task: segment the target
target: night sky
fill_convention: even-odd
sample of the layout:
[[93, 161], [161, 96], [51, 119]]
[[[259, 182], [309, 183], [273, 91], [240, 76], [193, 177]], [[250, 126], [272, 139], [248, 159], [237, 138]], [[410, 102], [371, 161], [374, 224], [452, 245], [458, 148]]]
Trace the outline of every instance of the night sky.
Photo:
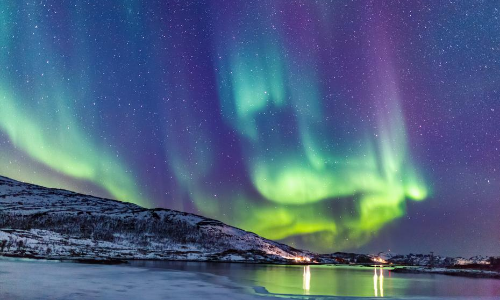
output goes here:
[[383, 1], [277, 0], [115, 1], [49, 0], [25, 1], [3, 0], [0, 6], [0, 174], [19, 180], [132, 202], [147, 207], [163, 207], [200, 214], [296, 246], [322, 252], [340, 251], [417, 253], [433, 251], [445, 255], [500, 255], [500, 1]]

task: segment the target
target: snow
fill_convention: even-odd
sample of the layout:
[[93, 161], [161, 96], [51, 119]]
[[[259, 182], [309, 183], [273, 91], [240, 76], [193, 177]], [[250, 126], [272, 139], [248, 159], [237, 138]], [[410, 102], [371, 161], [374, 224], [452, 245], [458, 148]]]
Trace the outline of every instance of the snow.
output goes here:
[[61, 259], [159, 259], [255, 262], [285, 262], [292, 257], [303, 256], [310, 256], [311, 252], [295, 249], [286, 245], [265, 239], [257, 235], [202, 216], [166, 209], [148, 209], [129, 203], [89, 196], [58, 189], [51, 189], [16, 181], [0, 176], [0, 255], [22, 257]]
[[481, 256], [475, 256], [467, 259], [462, 257], [449, 257], [437, 255], [423, 254], [411, 254], [403, 255], [397, 254], [390, 252], [382, 252], [375, 256], [377, 256], [391, 263], [396, 264], [406, 265], [421, 266], [429, 266], [431, 263], [435, 266], [443, 266], [466, 265], [477, 264], [482, 265], [486, 265], [490, 264], [489, 257]]

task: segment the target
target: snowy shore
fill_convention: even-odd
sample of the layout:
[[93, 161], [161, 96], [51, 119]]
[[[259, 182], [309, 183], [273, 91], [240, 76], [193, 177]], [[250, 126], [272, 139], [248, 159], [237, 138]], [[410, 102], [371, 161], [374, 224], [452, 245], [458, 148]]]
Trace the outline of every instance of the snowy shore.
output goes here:
[[137, 299], [159, 300], [168, 299], [231, 299], [242, 300], [264, 298], [258, 296], [249, 288], [238, 286], [225, 277], [203, 274], [162, 270], [158, 271], [152, 271], [148, 269], [128, 266], [90, 265], [86, 264], [64, 263], [53, 261], [9, 259], [1, 258], [0, 263], [0, 299], [19, 300], [29, 299], [50, 300], [110, 299], [108, 300]]

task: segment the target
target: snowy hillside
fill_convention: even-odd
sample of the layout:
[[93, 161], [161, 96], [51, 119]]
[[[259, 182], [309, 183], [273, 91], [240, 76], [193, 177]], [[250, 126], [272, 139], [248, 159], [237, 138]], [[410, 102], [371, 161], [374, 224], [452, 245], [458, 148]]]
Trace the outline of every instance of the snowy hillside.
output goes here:
[[46, 188], [24, 183], [0, 176], [0, 255], [62, 259], [66, 258], [77, 259], [162, 259], [222, 261], [269, 262], [289, 262], [311, 257], [312, 253], [295, 249], [286, 245], [265, 239], [253, 233], [229, 226], [221, 222], [195, 215], [166, 209], [146, 209], [133, 204], [89, 196], [63, 190]]
[[432, 265], [438, 267], [462, 266], [467, 265], [486, 265], [490, 264], [491, 257], [475, 256], [467, 259], [460, 257], [449, 257], [437, 255], [423, 254], [413, 254], [401, 255], [388, 252], [383, 252], [378, 254], [378, 256], [387, 262], [398, 265], [423, 266], [430, 266]]
[[447, 267], [488, 265], [492, 262], [499, 265], [500, 259], [476, 256], [469, 259], [417, 254], [399, 255], [387, 252], [371, 255], [339, 252], [319, 255], [308, 251], [295, 249], [289, 246], [263, 238], [253, 233], [236, 228], [215, 220], [192, 214], [166, 209], [148, 209], [132, 204], [80, 194], [64, 190], [46, 188], [13, 180], [0, 176], [0, 256], [8, 256], [59, 259], [100, 260], [154, 259], [177, 260], [257, 262], [286, 263], [367, 264], [391, 264], [395, 265]]

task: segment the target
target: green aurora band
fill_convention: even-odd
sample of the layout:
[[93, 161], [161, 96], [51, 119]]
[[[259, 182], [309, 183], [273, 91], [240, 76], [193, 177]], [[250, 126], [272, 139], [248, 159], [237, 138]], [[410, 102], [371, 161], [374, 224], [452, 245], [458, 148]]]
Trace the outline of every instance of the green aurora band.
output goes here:
[[[18, 49], [11, 42], [36, 47], [14, 55], [29, 68], [21, 84], [11, 71], [0, 74], [0, 130], [18, 151], [57, 173], [98, 186], [117, 199], [148, 206], [164, 204], [170, 208], [195, 211], [272, 239], [315, 246], [315, 250], [339, 250], [360, 246], [368, 241], [384, 226], [404, 215], [407, 199], [419, 201], [427, 198], [429, 191], [420, 172], [411, 159], [397, 79], [393, 68], [394, 60], [384, 34], [374, 25], [373, 40], [364, 57], [378, 67], [367, 83], [369, 91], [361, 101], [373, 111], [368, 121], [348, 120], [344, 127], [338, 125], [350, 117], [340, 113], [350, 100], [345, 93], [326, 91], [322, 71], [320, 53], [310, 46], [328, 36], [332, 44], [335, 39], [326, 16], [320, 16], [330, 5], [312, 5], [322, 21], [317, 28], [304, 27], [300, 33], [273, 26], [286, 21], [273, 21], [278, 16], [261, 12], [258, 7], [245, 6], [249, 13], [235, 15], [221, 10], [215, 19], [212, 60], [221, 119], [234, 134], [237, 151], [241, 149], [244, 174], [235, 174], [233, 181], [223, 182], [217, 154], [232, 149], [207, 125], [215, 116], [205, 115], [202, 104], [211, 103], [193, 75], [197, 69], [185, 62], [186, 57], [195, 57], [198, 52], [188, 53], [189, 47], [165, 41], [165, 47], [148, 57], [154, 70], [148, 83], [158, 95], [158, 115], [171, 122], [162, 124], [165, 135], [158, 143], [164, 151], [164, 167], [174, 182], [168, 203], [149, 201], [143, 192], [140, 177], [114, 149], [128, 146], [126, 138], [121, 146], [105, 140], [107, 134], [88, 126], [79, 109], [90, 116], [101, 114], [92, 110], [93, 83], [84, 70], [94, 57], [87, 52], [89, 38], [82, 35], [68, 54], [55, 47], [50, 35], [24, 34], [13, 39], [15, 22], [8, 13], [0, 15], [0, 40], [5, 49], [0, 54], [0, 66], [13, 65], [10, 54]], [[137, 39], [129, 46], [138, 54], [147, 31], [132, 12], [141, 9], [140, 1], [126, 1], [117, 14], [127, 20], [124, 32]], [[31, 32], [42, 20], [25, 20], [25, 32]], [[25, 179], [38, 183], [52, 181], [28, 174], [24, 166]], [[163, 71], [155, 70], [156, 62], [173, 61]], [[83, 14], [74, 13], [68, 18], [84, 25]], [[1, 3], [0, 11], [15, 11], [15, 5]], [[185, 43], [182, 30], [167, 33]], [[58, 57], [77, 57], [69, 67]], [[43, 15], [37, 6], [31, 5], [32, 15]], [[0, 159], [4, 167], [10, 159], [6, 153]], [[201, 102], [197, 111], [186, 103]], [[46, 60], [37, 54], [51, 53]], [[349, 125], [362, 123], [357, 129]], [[74, 74], [67, 77], [69, 68]]]
[[[375, 133], [373, 128], [365, 130], [364, 137], [349, 147], [342, 147], [334, 140], [325, 140], [335, 128], [322, 121], [323, 95], [317, 84], [319, 76], [315, 70], [317, 64], [313, 53], [295, 53], [280, 39], [282, 35], [264, 30], [267, 24], [261, 18], [257, 24], [250, 18], [246, 20], [247, 30], [233, 29], [240, 34], [237, 39], [231, 38], [221, 41], [217, 53], [229, 53], [226, 57], [219, 60], [219, 94], [223, 117], [241, 135], [241, 146], [245, 154], [247, 170], [255, 188], [265, 201], [256, 204], [242, 197], [235, 201], [236, 225], [253, 231], [271, 239], [290, 241], [299, 238], [306, 244], [323, 245], [325, 250], [331, 249], [332, 245], [337, 249], [362, 245], [386, 224], [405, 214], [405, 199], [422, 200], [427, 197], [428, 191], [418, 171], [411, 161], [407, 147], [405, 127], [394, 73], [382, 38], [378, 45], [386, 51], [374, 51], [370, 54], [379, 71], [372, 79], [373, 94], [370, 98], [376, 110]], [[279, 120], [282, 116], [292, 117], [294, 124], [288, 121], [284, 126]], [[230, 30], [225, 36], [231, 37], [238, 36]], [[221, 30], [232, 27], [226, 25], [221, 25]], [[330, 147], [332, 143], [340, 146]]]
[[[68, 84], [60, 72], [62, 62], [52, 60], [56, 56], [51, 56], [51, 60], [45, 60], [32, 56], [32, 50], [40, 54], [58, 52], [51, 48], [51, 43], [43, 36], [34, 32], [33, 35], [19, 36], [21, 44], [37, 45], [36, 49], [19, 53], [19, 60], [32, 68], [28, 72], [25, 90], [14, 90], [8, 87], [15, 86], [14, 79], [7, 76], [7, 72], [0, 76], [0, 128], [8, 137], [13, 145], [27, 154], [32, 159], [41, 163], [59, 173], [81, 180], [89, 181], [101, 187], [116, 199], [143, 204], [147, 203], [140, 194], [130, 173], [120, 160], [107, 149], [105, 145], [98, 145], [91, 137], [81, 130], [82, 124], [75, 118], [71, 107], [78, 97], [78, 88], [86, 90], [80, 86], [86, 83], [81, 81], [76, 85]], [[3, 13], [0, 20], [0, 40], [4, 46], [3, 54], [16, 52], [10, 48], [9, 37], [13, 36], [12, 30], [15, 23], [7, 13]], [[27, 28], [38, 28], [36, 20], [25, 20]], [[5, 54], [0, 59], [0, 65], [7, 66], [11, 63]], [[13, 8], [7, 3], [2, 3], [1, 11], [6, 11]], [[38, 15], [35, 11], [41, 7], [31, 5], [31, 14]], [[45, 70], [37, 74], [32, 70]]]

